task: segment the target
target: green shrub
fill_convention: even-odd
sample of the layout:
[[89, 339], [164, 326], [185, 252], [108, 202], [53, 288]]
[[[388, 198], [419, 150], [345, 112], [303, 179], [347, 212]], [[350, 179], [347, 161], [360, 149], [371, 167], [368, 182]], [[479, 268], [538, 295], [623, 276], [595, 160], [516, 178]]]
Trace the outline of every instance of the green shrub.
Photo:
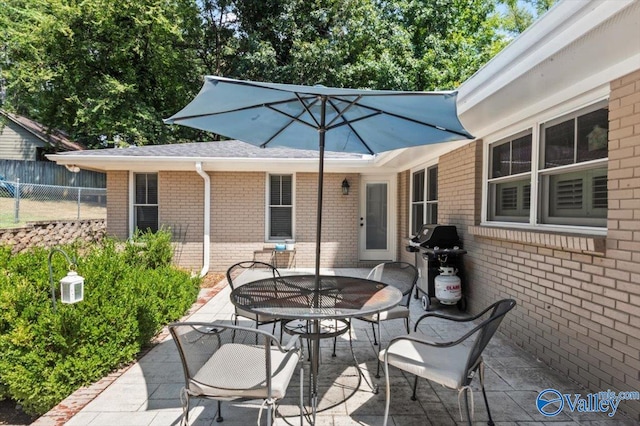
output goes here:
[[[9, 248], [0, 247], [0, 355], [0, 399], [8, 397], [22, 404], [28, 414], [43, 414], [79, 387], [93, 383], [110, 372], [134, 360], [137, 354], [166, 323], [177, 319], [188, 310], [197, 297], [200, 280], [171, 266], [171, 242], [169, 232], [161, 231], [155, 234], [143, 234], [124, 244], [106, 238], [99, 247], [63, 247], [70, 256], [78, 258], [77, 272], [85, 278], [85, 300], [75, 305], [57, 303], [55, 313], [51, 302], [48, 265], [49, 250], [39, 249], [11, 256]], [[52, 255], [54, 284], [58, 290], [58, 281], [66, 273], [68, 265], [63, 255]]]

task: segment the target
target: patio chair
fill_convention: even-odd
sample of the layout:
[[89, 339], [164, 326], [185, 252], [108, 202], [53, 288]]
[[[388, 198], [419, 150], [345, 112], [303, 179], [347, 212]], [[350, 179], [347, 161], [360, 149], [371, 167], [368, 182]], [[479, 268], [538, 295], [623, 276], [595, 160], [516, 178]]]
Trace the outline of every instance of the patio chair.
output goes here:
[[[464, 392], [465, 406], [469, 425], [471, 425], [473, 412], [473, 393], [471, 397], [471, 413], [469, 409], [468, 393], [472, 379], [479, 371], [481, 389], [489, 418], [488, 425], [494, 425], [491, 414], [484, 386], [484, 366], [481, 354], [498, 328], [505, 315], [517, 305], [514, 299], [504, 299], [493, 304], [475, 316], [463, 318], [430, 312], [419, 318], [414, 330], [417, 331], [419, 323], [428, 318], [438, 318], [460, 323], [473, 321], [482, 318], [489, 312], [489, 316], [460, 338], [445, 342], [436, 342], [426, 335], [416, 333], [398, 337], [392, 340], [386, 349], [380, 352], [379, 357], [384, 363], [386, 384], [386, 400], [384, 424], [386, 426], [389, 413], [390, 395], [389, 366], [393, 366], [415, 375], [412, 400], [416, 400], [418, 378], [422, 377], [449, 388], [458, 390], [458, 401], [460, 406], [460, 396]], [[462, 411], [459, 406], [462, 421]]]
[[[406, 332], [410, 333], [410, 326], [409, 322], [410, 316], [409, 306], [412, 292], [417, 282], [419, 273], [416, 267], [409, 263], [403, 262], [386, 262], [378, 265], [371, 270], [366, 279], [376, 280], [397, 288], [402, 291], [403, 297], [399, 305], [389, 310], [357, 318], [358, 319], [371, 323], [374, 340], [374, 345], [378, 345], [378, 340], [376, 336], [376, 324], [380, 337], [380, 323], [384, 321], [398, 319], [403, 319], [405, 323]], [[378, 358], [376, 378], [380, 378], [380, 359]]]
[[[235, 264], [228, 268], [226, 274], [227, 280], [232, 290], [242, 285], [255, 279], [267, 278], [269, 277], [280, 278], [280, 272], [271, 264], [259, 261], [244, 261]], [[279, 318], [263, 315], [259, 315], [234, 307], [235, 311], [232, 317], [234, 324], [238, 326], [238, 317], [243, 317], [254, 321], [256, 329], [261, 325], [266, 324], [273, 324], [273, 334], [275, 331], [276, 325], [279, 321]], [[279, 336], [282, 338], [282, 331]]]
[[[185, 386], [181, 391], [181, 396], [183, 411], [183, 425], [189, 425], [189, 405], [191, 397], [204, 398], [217, 400], [217, 421], [222, 422], [221, 401], [238, 401], [263, 399], [258, 418], [259, 425], [263, 408], [267, 407], [267, 424], [271, 426], [275, 412], [276, 403], [283, 398], [296, 367], [300, 365], [301, 351], [298, 339], [294, 336], [284, 348], [275, 336], [264, 331], [221, 323], [185, 322], [169, 324], [169, 329], [178, 349], [185, 377]], [[302, 425], [302, 372], [301, 370], [300, 403], [300, 416]]]

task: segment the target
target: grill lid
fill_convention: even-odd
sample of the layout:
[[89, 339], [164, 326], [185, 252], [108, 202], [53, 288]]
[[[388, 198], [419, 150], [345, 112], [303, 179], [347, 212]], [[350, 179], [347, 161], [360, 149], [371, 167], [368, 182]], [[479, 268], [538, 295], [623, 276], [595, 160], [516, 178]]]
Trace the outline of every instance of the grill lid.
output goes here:
[[426, 248], [435, 248], [433, 247], [445, 248], [462, 247], [461, 239], [458, 236], [456, 226], [449, 225], [425, 224], [416, 235], [411, 238], [411, 245]]

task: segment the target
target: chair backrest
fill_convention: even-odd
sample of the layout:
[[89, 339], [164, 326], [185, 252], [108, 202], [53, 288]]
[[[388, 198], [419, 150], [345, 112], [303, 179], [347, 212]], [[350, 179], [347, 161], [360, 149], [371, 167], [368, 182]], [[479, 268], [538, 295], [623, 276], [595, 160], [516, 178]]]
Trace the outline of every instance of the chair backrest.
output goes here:
[[367, 278], [375, 281], [379, 281], [391, 286], [398, 288], [403, 293], [403, 298], [400, 304], [406, 307], [410, 301], [411, 294], [417, 282], [419, 275], [417, 268], [412, 264], [405, 262], [385, 262], [378, 265], [371, 270]]
[[467, 371], [475, 369], [485, 348], [495, 333], [507, 313], [516, 306], [516, 301], [512, 299], [503, 299], [491, 305], [485, 309], [484, 313], [491, 311], [490, 316], [479, 324], [476, 328], [478, 331], [471, 351], [467, 363]]
[[227, 280], [232, 290], [248, 282], [263, 278], [280, 277], [279, 271], [272, 265], [268, 263], [257, 261], [244, 261], [235, 264], [228, 268], [226, 274]]
[[[278, 342], [271, 334], [259, 330], [219, 323], [183, 322], [170, 324], [168, 328], [178, 349], [182, 364], [187, 389], [194, 381], [206, 387], [198, 387], [205, 390], [207, 385], [218, 389], [237, 390], [255, 388], [257, 383], [271, 391], [270, 350], [272, 342]], [[251, 360], [253, 365], [246, 368], [247, 373], [246, 377], [239, 376], [225, 377], [224, 365], [232, 365], [237, 362], [238, 353], [244, 347], [264, 347], [264, 351], [252, 351], [256, 358]], [[215, 359], [215, 369], [210, 363]]]

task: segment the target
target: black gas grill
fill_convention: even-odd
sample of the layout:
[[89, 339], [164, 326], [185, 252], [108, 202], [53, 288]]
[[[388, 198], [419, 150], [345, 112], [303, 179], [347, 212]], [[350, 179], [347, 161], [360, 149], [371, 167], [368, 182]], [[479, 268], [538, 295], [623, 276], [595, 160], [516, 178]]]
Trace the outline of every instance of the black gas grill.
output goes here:
[[[462, 242], [458, 235], [456, 226], [448, 225], [429, 224], [423, 225], [419, 232], [411, 238], [409, 245], [406, 247], [407, 251], [415, 253], [415, 263], [420, 272], [420, 276], [417, 283], [415, 297], [419, 299], [419, 293], [423, 293], [422, 302], [425, 311], [431, 307], [431, 298], [435, 296], [435, 278], [440, 272], [439, 267], [444, 266], [455, 267], [458, 271], [457, 275], [464, 281], [461, 255], [468, 252], [462, 248]], [[458, 305], [461, 311], [466, 309], [466, 304], [464, 294]]]

